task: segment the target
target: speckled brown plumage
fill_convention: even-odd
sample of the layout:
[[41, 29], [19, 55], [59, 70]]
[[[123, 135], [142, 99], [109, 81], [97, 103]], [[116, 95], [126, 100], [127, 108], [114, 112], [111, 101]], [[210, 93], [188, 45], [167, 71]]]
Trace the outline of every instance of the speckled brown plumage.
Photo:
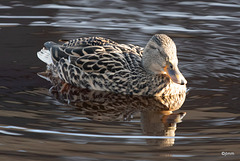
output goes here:
[[156, 74], [147, 71], [142, 64], [143, 53], [144, 51], [142, 47], [131, 45], [119, 44], [111, 40], [100, 37], [91, 37], [87, 38], [81, 38], [68, 41], [61, 45], [59, 45], [53, 42], [46, 42], [43, 49], [37, 54], [41, 60], [41, 55], [50, 54], [51, 61], [48, 63], [48, 70], [54, 73], [56, 77], [58, 77], [65, 82], [81, 88], [119, 93], [130, 95], [136, 95], [155, 96], [182, 93], [186, 91], [186, 86], [174, 83], [167, 75], [162, 73]]

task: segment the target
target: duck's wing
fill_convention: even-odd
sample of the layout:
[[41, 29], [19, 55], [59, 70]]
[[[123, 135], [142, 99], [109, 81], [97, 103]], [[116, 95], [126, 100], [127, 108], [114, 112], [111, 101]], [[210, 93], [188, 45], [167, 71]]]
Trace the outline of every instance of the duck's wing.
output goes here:
[[101, 46], [87, 46], [83, 47], [79, 46], [70, 46], [58, 45], [52, 42], [48, 42], [44, 44], [46, 48], [48, 48], [51, 54], [52, 60], [54, 64], [56, 64], [62, 59], [68, 60], [69, 63], [76, 67], [77, 67], [85, 72], [98, 73], [114, 72], [122, 70], [130, 70], [129, 64], [127, 59], [125, 57], [121, 50], [115, 46], [111, 45]]
[[78, 47], [95, 46], [111, 46], [116, 48], [122, 52], [123, 53], [129, 53], [134, 54], [142, 58], [143, 48], [135, 45], [129, 44], [127, 45], [123, 44], [119, 44], [116, 42], [110, 39], [105, 38], [101, 37], [83, 37], [85, 38], [80, 38], [66, 41], [65, 39], [65, 43], [62, 45], [65, 47]]
[[[112, 46], [88, 46], [80, 49], [79, 50], [73, 49], [71, 53], [74, 52], [74, 56], [69, 56], [68, 58], [71, 63], [72, 64], [78, 67], [86, 72], [103, 73], [120, 71], [121, 70], [130, 70], [129, 64], [124, 56], [121, 51], [117, 49]], [[76, 54], [80, 54], [77, 57]]]

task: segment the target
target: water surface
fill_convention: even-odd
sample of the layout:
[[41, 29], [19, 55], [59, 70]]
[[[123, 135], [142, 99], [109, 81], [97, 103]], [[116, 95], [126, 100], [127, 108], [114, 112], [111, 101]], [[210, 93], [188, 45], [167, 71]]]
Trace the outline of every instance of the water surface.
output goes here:
[[[145, 160], [238, 160], [240, 156], [239, 145], [240, 134], [239, 95], [240, 55], [239, 50], [240, 5], [239, 1], [172, 1], [160, 2], [156, 0], [118, 1], [113, 0], [101, 1], [77, 1], [73, 0], [45, 1], [13, 1], [1, 0], [0, 5], [0, 45], [1, 49], [0, 60], [0, 159], [7, 160]], [[178, 49], [179, 68], [188, 81], [189, 92], [183, 105], [170, 116], [152, 107], [161, 107], [156, 103], [147, 103], [153, 101], [137, 98], [132, 99], [117, 95], [107, 101], [101, 98], [110, 98], [105, 94], [87, 93], [86, 97], [73, 97], [69, 95], [59, 95], [51, 89], [51, 84], [37, 76], [37, 73], [45, 70], [45, 64], [37, 59], [36, 52], [41, 49], [44, 42], [49, 40], [53, 41], [88, 36], [101, 36], [109, 38], [121, 43], [129, 43], [144, 46], [154, 33], [166, 33], [175, 41]]]

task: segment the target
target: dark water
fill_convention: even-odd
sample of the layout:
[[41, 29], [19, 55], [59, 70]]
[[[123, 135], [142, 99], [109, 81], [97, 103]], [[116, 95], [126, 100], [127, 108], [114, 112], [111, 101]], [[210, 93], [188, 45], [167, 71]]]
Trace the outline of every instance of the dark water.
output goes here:
[[[239, 108], [240, 82], [240, 2], [236, 0], [196, 1], [178, 1], [138, 0], [134, 1], [114, 0], [100, 1], [84, 0], [80, 1], [74, 0], [36, 0], [32, 1], [28, 0], [18, 1], [1, 0], [0, 5], [0, 63], [0, 160], [7, 160], [137, 160], [240, 160], [240, 112]], [[179, 67], [188, 82], [188, 86], [190, 90], [182, 107], [171, 115], [155, 109], [153, 107], [166, 108], [164, 106], [146, 98], [130, 98], [116, 95], [112, 96], [86, 91], [69, 91], [61, 95], [53, 88], [49, 91], [51, 84], [37, 76], [36, 73], [45, 70], [45, 65], [37, 59], [36, 52], [41, 49], [44, 42], [50, 40], [68, 39], [87, 36], [101, 36], [109, 38], [121, 43], [129, 43], [144, 46], [149, 39], [155, 33], [164, 33], [172, 37], [178, 47]]]

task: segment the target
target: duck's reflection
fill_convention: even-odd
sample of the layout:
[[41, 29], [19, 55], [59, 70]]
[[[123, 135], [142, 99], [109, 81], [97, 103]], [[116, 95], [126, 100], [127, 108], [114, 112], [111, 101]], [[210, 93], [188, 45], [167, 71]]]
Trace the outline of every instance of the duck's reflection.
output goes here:
[[149, 136], [168, 136], [161, 139], [147, 139], [148, 144], [160, 145], [161, 147], [172, 146], [174, 143], [174, 138], [177, 125], [182, 119], [186, 113], [177, 113], [175, 114], [171, 112], [180, 108], [185, 100], [185, 94], [176, 95], [161, 97], [150, 97], [128, 96], [124, 95], [98, 91], [93, 91], [86, 89], [77, 88], [60, 82], [53, 81], [54, 86], [49, 90], [57, 100], [63, 103], [69, 104], [79, 109], [81, 113], [94, 120], [101, 121], [123, 121], [130, 120], [132, 115], [135, 113], [141, 113], [141, 123], [143, 134]]
[[163, 136], [167, 138], [163, 139], [147, 139], [147, 143], [153, 145], [158, 145], [162, 147], [171, 146], [173, 145], [175, 140], [174, 138], [176, 129], [177, 129], [177, 123], [179, 123], [183, 120], [181, 119], [187, 114], [184, 112], [173, 114], [166, 114], [161, 111], [145, 111], [141, 113], [141, 122], [142, 126], [143, 134], [151, 136]]

